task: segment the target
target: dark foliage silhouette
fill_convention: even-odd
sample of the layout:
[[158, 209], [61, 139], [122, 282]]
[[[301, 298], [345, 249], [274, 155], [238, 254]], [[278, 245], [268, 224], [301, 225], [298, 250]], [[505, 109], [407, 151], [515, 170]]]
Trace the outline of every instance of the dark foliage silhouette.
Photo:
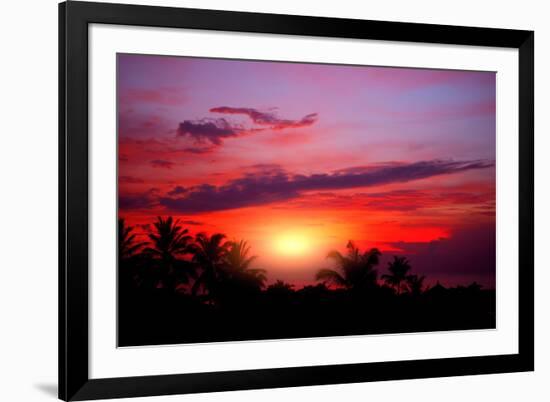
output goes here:
[[125, 225], [124, 219], [118, 219], [118, 258], [120, 281], [125, 287], [131, 287], [139, 285], [139, 281], [143, 279], [144, 275], [140, 270], [143, 266], [139, 252], [148, 243], [138, 241], [135, 233], [134, 233], [134, 227]]
[[349, 241], [347, 245], [347, 254], [343, 255], [338, 251], [332, 250], [327, 257], [335, 261], [339, 270], [327, 269], [321, 269], [316, 276], [317, 280], [330, 282], [337, 286], [354, 291], [363, 290], [375, 287], [378, 275], [378, 273], [374, 268], [379, 262], [379, 258], [381, 254], [378, 249], [373, 248], [363, 253], [362, 254], [352, 241]]
[[400, 295], [403, 289], [403, 285], [407, 279], [408, 275], [407, 275], [411, 268], [408, 260], [404, 257], [394, 256], [393, 261], [388, 264], [388, 269], [390, 273], [382, 275], [382, 279], [389, 285], [393, 287], [398, 295]]
[[224, 267], [227, 275], [241, 281], [248, 282], [253, 286], [259, 289], [263, 288], [266, 280], [267, 280], [266, 271], [262, 269], [256, 269], [250, 268], [250, 265], [258, 256], [250, 256], [250, 247], [246, 241], [242, 240], [239, 242], [229, 242], [229, 248], [225, 255]]
[[211, 301], [216, 297], [216, 293], [219, 288], [219, 284], [223, 278], [224, 274], [223, 270], [225, 262], [225, 258], [230, 247], [230, 243], [225, 241], [226, 235], [218, 233], [210, 236], [204, 233], [198, 233], [195, 238], [195, 242], [188, 249], [193, 256], [192, 261], [200, 267], [200, 273], [192, 288], [193, 295], [196, 295], [201, 289], [208, 294]]
[[241, 304], [246, 308], [246, 303], [252, 301], [261, 292], [267, 278], [265, 270], [252, 268], [249, 265], [258, 257], [250, 255], [250, 247], [245, 240], [224, 243], [224, 253], [219, 270], [217, 288], [216, 301], [224, 306]]
[[274, 284], [270, 285], [267, 289], [268, 292], [279, 293], [288, 293], [293, 292], [294, 285], [285, 282], [281, 280], [277, 280]]
[[144, 249], [144, 254], [150, 259], [153, 270], [153, 278], [156, 279], [156, 286], [171, 289], [175, 289], [180, 285], [188, 283], [190, 278], [195, 276], [193, 267], [189, 262], [179, 258], [189, 252], [190, 244], [192, 237], [188, 235], [188, 230], [179, 225], [179, 220], [174, 221], [172, 217], [165, 219], [157, 216], [157, 221], [154, 222], [152, 231], [148, 235], [150, 241], [150, 245]]
[[246, 240], [227, 241], [225, 235], [200, 233], [193, 238], [173, 217], [158, 217], [146, 237], [149, 241], [141, 241], [132, 227], [119, 220], [119, 310], [118, 337], [120, 346], [310, 337], [491, 328], [495, 328], [495, 290], [483, 288], [475, 282], [465, 286], [445, 287], [438, 282], [430, 287], [425, 285], [426, 277], [413, 272], [410, 262], [404, 256], [394, 256], [384, 273], [379, 277], [377, 269], [382, 253], [375, 248], [362, 251], [350, 240], [344, 253], [330, 251], [326, 257], [334, 263], [334, 269], [320, 269], [313, 278], [319, 283], [301, 287], [279, 280], [268, 285], [267, 271], [255, 267], [259, 260]]
[[408, 275], [406, 278], [408, 290], [411, 294], [415, 296], [418, 296], [423, 293], [425, 276], [419, 276], [415, 274], [413, 275]]
[[118, 251], [119, 259], [123, 260], [132, 258], [132, 257], [136, 256], [137, 252], [146, 245], [146, 242], [140, 242], [136, 240], [136, 234], [132, 233], [134, 231], [134, 227], [130, 226], [126, 226], [124, 219], [118, 219], [118, 238], [119, 244]]

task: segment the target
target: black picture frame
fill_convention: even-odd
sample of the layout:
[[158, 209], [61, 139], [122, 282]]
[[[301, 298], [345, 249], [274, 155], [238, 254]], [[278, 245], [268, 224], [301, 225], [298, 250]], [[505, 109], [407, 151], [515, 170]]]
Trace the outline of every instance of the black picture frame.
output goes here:
[[[66, 400], [80, 400], [281, 387], [450, 376], [527, 371], [534, 371], [534, 32], [517, 30], [297, 16], [130, 5], [70, 1], [59, 5], [59, 398]], [[216, 372], [98, 379], [89, 379], [88, 290], [88, 42], [88, 27], [91, 23], [159, 27], [184, 28], [207, 30], [381, 40], [514, 48], [519, 50], [519, 240], [519, 346], [517, 354], [435, 359]]]

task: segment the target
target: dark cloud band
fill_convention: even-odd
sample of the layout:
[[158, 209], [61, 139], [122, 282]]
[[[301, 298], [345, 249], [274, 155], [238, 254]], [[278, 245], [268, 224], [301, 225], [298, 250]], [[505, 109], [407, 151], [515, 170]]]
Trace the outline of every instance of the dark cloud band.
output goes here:
[[269, 126], [274, 129], [296, 128], [310, 126], [316, 122], [318, 117], [317, 113], [308, 114], [299, 120], [280, 119], [275, 114], [271, 113], [262, 112], [252, 108], [239, 108], [223, 106], [210, 109], [210, 112], [226, 114], [239, 114], [248, 116], [253, 122], [258, 125]]
[[290, 175], [286, 172], [258, 173], [250, 173], [240, 178], [233, 180], [222, 186], [214, 186], [206, 184], [186, 189], [185, 193], [178, 197], [163, 197], [159, 199], [160, 204], [175, 212], [188, 213], [196, 213], [231, 209], [268, 204], [293, 199], [308, 191], [325, 191], [365, 187], [394, 183], [413, 181], [439, 175], [450, 174], [471, 170], [488, 168], [494, 166], [494, 162], [485, 160], [463, 161], [445, 161], [436, 160], [402, 164], [393, 164], [357, 169], [329, 174], [299, 175]]
[[174, 165], [174, 162], [173, 162], [166, 160], [156, 159], [158, 160], [154, 160], [150, 161], [151, 166], [155, 168], [171, 169]]

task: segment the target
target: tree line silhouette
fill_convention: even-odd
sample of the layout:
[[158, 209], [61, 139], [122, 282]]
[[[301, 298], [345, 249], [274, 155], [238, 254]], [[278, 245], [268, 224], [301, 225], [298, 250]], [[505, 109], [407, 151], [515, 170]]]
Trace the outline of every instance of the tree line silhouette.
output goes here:
[[438, 283], [432, 287], [423, 285], [426, 277], [411, 273], [412, 267], [407, 257], [395, 256], [388, 264], [386, 273], [380, 275], [377, 268], [380, 263], [381, 252], [376, 247], [362, 252], [352, 241], [348, 242], [345, 254], [331, 250], [326, 257], [335, 262], [334, 269], [324, 268], [317, 271], [315, 278], [317, 284], [295, 289], [294, 285], [280, 280], [268, 285], [265, 270], [251, 267], [257, 256], [251, 255], [251, 247], [245, 240], [229, 241], [223, 233], [209, 235], [201, 232], [193, 237], [174, 217], [158, 217], [147, 232], [147, 241], [139, 241], [134, 227], [126, 225], [122, 218], [118, 223], [118, 337], [120, 346], [260, 339], [268, 339], [463, 329], [495, 328], [495, 292], [476, 284], [447, 288]]

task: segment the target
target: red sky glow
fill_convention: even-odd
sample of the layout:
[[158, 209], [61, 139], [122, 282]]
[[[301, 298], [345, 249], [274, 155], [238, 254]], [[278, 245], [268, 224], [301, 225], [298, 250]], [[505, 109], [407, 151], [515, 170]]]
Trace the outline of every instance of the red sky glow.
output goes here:
[[414, 273], [427, 275], [426, 283], [465, 284], [476, 281], [491, 289], [495, 287], [495, 73], [311, 64], [118, 54], [119, 214], [144, 237], [155, 216], [175, 216], [192, 234], [225, 232], [229, 240], [247, 240], [258, 257], [254, 264], [267, 270], [269, 284], [280, 278], [298, 286], [315, 283], [315, 272], [332, 264], [325, 257], [331, 249], [343, 250], [350, 239], [362, 249], [378, 246], [384, 257], [378, 269], [383, 274], [392, 255], [408, 256]]

